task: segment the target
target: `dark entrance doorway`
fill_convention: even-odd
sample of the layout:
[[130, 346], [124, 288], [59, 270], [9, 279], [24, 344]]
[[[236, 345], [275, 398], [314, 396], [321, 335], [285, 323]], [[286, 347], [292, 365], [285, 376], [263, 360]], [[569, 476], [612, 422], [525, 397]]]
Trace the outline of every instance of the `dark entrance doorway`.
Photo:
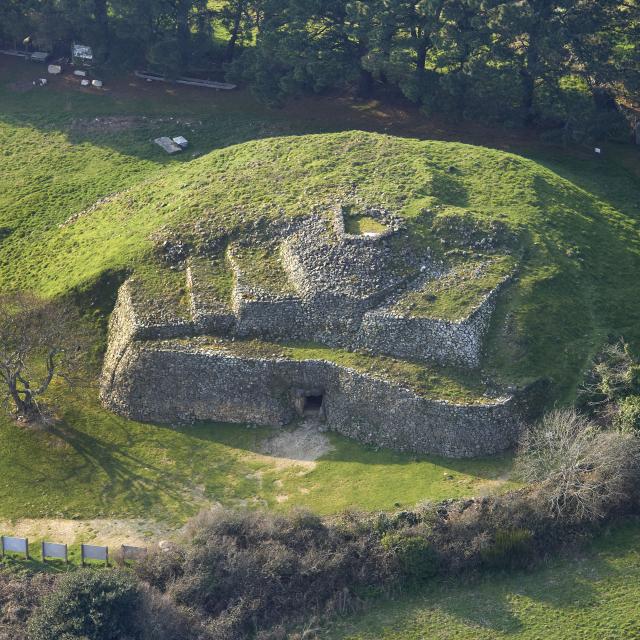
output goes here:
[[320, 388], [305, 389], [300, 387], [292, 389], [292, 399], [297, 414], [301, 417], [315, 417], [323, 420], [325, 416], [325, 409], [324, 402], [325, 396], [324, 389]]
[[319, 415], [322, 409], [323, 397], [322, 393], [317, 395], [309, 395], [304, 397], [303, 410], [303, 415]]

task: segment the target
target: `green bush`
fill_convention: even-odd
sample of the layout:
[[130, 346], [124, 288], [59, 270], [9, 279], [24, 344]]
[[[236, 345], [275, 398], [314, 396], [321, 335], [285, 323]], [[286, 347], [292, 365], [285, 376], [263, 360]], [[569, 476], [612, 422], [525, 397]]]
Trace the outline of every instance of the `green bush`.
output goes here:
[[401, 571], [408, 580], [418, 582], [423, 582], [434, 576], [438, 569], [438, 560], [437, 555], [431, 543], [425, 537], [411, 533], [398, 533], [388, 533], [383, 536], [381, 541], [384, 548], [394, 554], [398, 561]]
[[529, 530], [518, 528], [497, 530], [491, 543], [481, 551], [481, 557], [484, 567], [492, 569], [514, 569], [523, 568], [529, 565], [533, 558], [533, 536]]
[[34, 640], [138, 640], [143, 637], [139, 614], [142, 603], [142, 595], [137, 584], [131, 576], [119, 571], [102, 571], [82, 570], [69, 574], [61, 579], [56, 590], [44, 598], [41, 604], [29, 621], [29, 639]]
[[614, 426], [621, 431], [630, 432], [640, 432], [640, 396], [635, 395], [626, 397], [619, 403], [618, 410], [614, 418]]

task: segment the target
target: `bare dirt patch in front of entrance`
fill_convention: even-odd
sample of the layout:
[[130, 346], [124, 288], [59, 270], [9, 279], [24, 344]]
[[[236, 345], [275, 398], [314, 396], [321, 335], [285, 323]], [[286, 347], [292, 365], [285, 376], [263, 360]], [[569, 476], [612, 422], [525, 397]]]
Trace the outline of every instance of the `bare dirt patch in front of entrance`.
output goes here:
[[315, 468], [317, 459], [334, 449], [327, 436], [319, 430], [319, 426], [316, 421], [307, 419], [299, 427], [293, 430], [284, 430], [278, 433], [263, 444], [261, 453], [269, 457], [270, 461], [275, 463], [276, 470], [294, 465], [300, 466], [308, 470]]

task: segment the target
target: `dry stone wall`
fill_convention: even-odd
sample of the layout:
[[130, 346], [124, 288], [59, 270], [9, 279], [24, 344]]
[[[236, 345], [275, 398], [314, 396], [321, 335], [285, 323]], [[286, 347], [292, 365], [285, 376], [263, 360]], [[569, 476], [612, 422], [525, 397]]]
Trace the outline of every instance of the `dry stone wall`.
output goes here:
[[[322, 396], [321, 414], [328, 428], [361, 441], [408, 451], [463, 457], [491, 454], [510, 446], [516, 439], [528, 406], [527, 393], [471, 404], [456, 404], [422, 396], [394, 381], [322, 360], [300, 361], [278, 357], [262, 358], [238, 355], [238, 350], [206, 348], [202, 336], [217, 335], [231, 340], [253, 337], [277, 342], [312, 341], [326, 346], [471, 368], [479, 366], [483, 340], [500, 290], [507, 280], [488, 294], [468, 317], [458, 322], [401, 313], [395, 303], [402, 295], [443, 274], [444, 266], [427, 251], [416, 253], [401, 243], [402, 221], [382, 211], [372, 212], [390, 231], [367, 237], [345, 234], [343, 212], [332, 221], [315, 214], [293, 226], [281, 229], [271, 244], [280, 247], [277, 273], [287, 282], [274, 282], [273, 273], [259, 272], [262, 284], [251, 282], [252, 264], [237, 260], [230, 244], [226, 255], [235, 281], [228, 302], [222, 299], [202, 255], [196, 269], [189, 264], [185, 272], [189, 301], [188, 318], [147, 306], [129, 281], [122, 286], [111, 321], [108, 349], [103, 369], [101, 397], [108, 408], [136, 419], [172, 423], [201, 420], [282, 425], [291, 421], [304, 403], [305, 393]], [[249, 238], [240, 249], [251, 249], [254, 239]]]
[[457, 404], [422, 397], [411, 390], [389, 381], [323, 360], [298, 361], [281, 358], [261, 358], [235, 355], [222, 350], [208, 349], [187, 341], [173, 340], [135, 340], [135, 327], [128, 324], [126, 295], [121, 300], [112, 318], [111, 330], [118, 332], [120, 339], [111, 341], [105, 360], [101, 393], [104, 404], [116, 412], [138, 420], [172, 423], [188, 423], [199, 420], [260, 424], [277, 426], [289, 423], [296, 415], [295, 394], [301, 389], [322, 390], [323, 399], [322, 412], [328, 428], [363, 442], [409, 451], [460, 457], [488, 455], [507, 448], [515, 442], [525, 414], [526, 396], [513, 396], [481, 404]]
[[483, 340], [491, 319], [499, 292], [508, 279], [491, 291], [468, 317], [458, 322], [433, 318], [399, 316], [388, 308], [378, 309], [365, 313], [361, 327], [361, 346], [373, 352], [403, 358], [411, 358], [433, 360], [443, 365], [454, 365], [471, 368], [479, 366], [482, 352]]

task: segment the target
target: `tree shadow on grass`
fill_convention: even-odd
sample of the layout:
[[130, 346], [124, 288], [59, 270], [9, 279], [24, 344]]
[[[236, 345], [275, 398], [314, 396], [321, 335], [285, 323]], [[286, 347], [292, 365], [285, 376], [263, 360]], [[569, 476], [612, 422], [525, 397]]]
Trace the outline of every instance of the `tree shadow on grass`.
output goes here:
[[[520, 613], [518, 600], [525, 599], [551, 609], [549, 619], [566, 618], [572, 612], [591, 609], [602, 601], [602, 595], [596, 587], [598, 579], [622, 575], [623, 571], [596, 553], [588, 553], [582, 558], [573, 554], [568, 558], [553, 560], [551, 566], [539, 566], [530, 570], [511, 573], [489, 573], [473, 578], [436, 579], [423, 588], [392, 603], [381, 602], [374, 612], [364, 616], [366, 629], [386, 627], [399, 630], [410, 629], [414, 634], [419, 629], [421, 619], [426, 616], [431, 620], [440, 613], [443, 617], [437, 623], [447, 625], [447, 618], [477, 631], [477, 638], [493, 638], [495, 633], [510, 635], [526, 630], [527, 623]], [[347, 633], [331, 637], [344, 637], [353, 632], [350, 620], [345, 620]], [[384, 615], [384, 624], [376, 619], [379, 614]], [[530, 610], [530, 605], [526, 604], [522, 612]], [[357, 626], [359, 619], [354, 617], [353, 621]], [[564, 633], [570, 633], [571, 629], [567, 627]]]
[[[98, 469], [107, 477], [103, 492], [95, 495], [96, 506], [106, 509], [110, 507], [112, 499], [121, 494], [125, 494], [127, 503], [134, 503], [137, 511], [141, 505], [145, 509], [165, 504], [167, 499], [177, 506], [185, 503], [185, 489], [188, 479], [180, 474], [160, 467], [131, 453], [130, 447], [133, 441], [129, 437], [125, 445], [106, 441], [73, 427], [74, 420], [72, 416], [63, 423], [52, 428], [52, 434], [70, 447], [82, 459], [82, 464], [73, 466], [68, 475], [68, 479], [82, 475], [90, 481]], [[118, 427], [118, 419], [112, 421], [114, 428]], [[145, 470], [148, 475], [142, 475], [141, 469]]]

